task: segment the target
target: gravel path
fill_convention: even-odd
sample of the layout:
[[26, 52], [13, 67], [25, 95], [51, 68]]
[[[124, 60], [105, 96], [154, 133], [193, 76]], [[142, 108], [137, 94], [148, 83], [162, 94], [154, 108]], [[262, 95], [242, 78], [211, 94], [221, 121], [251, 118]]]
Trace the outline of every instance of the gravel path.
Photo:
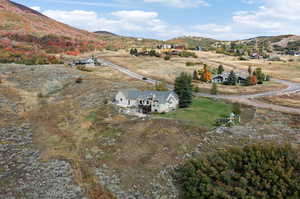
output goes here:
[[[196, 96], [209, 97], [214, 98], [225, 99], [235, 101], [252, 106], [258, 107], [261, 108], [265, 108], [283, 112], [300, 114], [300, 109], [295, 108], [291, 108], [283, 106], [268, 104], [253, 99], [255, 99], [263, 97], [286, 95], [295, 93], [300, 92], [300, 83], [291, 82], [291, 81], [276, 79], [272, 80], [287, 86], [287, 88], [282, 90], [264, 92], [255, 94], [245, 95], [213, 95], [201, 93], [195, 93]], [[103, 64], [103, 65], [111, 67], [133, 78], [138, 79], [144, 81], [148, 83], [154, 84], [158, 81], [141, 75], [129, 70], [126, 68], [116, 64], [114, 64], [110, 62], [103, 59], [98, 59], [98, 62]], [[169, 89], [173, 89], [173, 85], [168, 85]]]

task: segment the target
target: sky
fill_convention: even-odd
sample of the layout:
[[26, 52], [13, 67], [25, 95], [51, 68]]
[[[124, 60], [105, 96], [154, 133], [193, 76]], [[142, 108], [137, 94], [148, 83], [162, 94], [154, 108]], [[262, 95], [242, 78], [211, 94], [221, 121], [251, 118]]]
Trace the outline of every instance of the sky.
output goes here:
[[28, 6], [40, 12], [49, 17], [72, 26], [89, 31], [109, 31], [120, 35], [165, 40], [182, 36], [200, 36], [223, 40], [230, 40], [245, 39], [260, 36], [269, 36], [285, 34], [295, 34], [300, 35], [300, 0], [41, 0], [15, 0], [15, 2]]

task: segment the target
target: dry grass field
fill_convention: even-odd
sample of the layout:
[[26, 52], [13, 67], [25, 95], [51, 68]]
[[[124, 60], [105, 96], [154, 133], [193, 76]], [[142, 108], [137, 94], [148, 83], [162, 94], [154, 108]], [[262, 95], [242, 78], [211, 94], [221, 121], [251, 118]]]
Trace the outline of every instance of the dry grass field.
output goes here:
[[262, 100], [269, 103], [279, 105], [291, 107], [296, 108], [300, 108], [300, 93], [295, 93], [297, 94], [285, 95], [281, 96], [267, 97], [263, 98]]
[[[241, 146], [255, 142], [263, 142], [276, 140], [294, 142], [300, 139], [295, 132], [300, 128], [299, 117], [270, 111], [257, 110], [247, 107], [243, 108], [242, 120], [245, 124], [228, 129], [223, 132], [211, 130], [200, 121], [191, 125], [183, 120], [187, 119], [181, 110], [176, 117], [162, 119], [156, 117], [138, 118], [121, 114], [111, 101], [118, 90], [124, 88], [136, 88], [145, 89], [153, 86], [126, 76], [109, 68], [102, 67], [93, 72], [84, 72], [61, 66], [17, 66], [0, 67], [0, 72], [6, 74], [3, 81], [0, 85], [0, 123], [1, 129], [8, 124], [18, 125], [20, 121], [25, 121], [33, 125], [33, 144], [42, 152], [38, 159], [44, 163], [54, 160], [63, 160], [70, 163], [75, 183], [80, 186], [87, 197], [91, 199], [132, 198], [177, 198], [179, 190], [173, 180], [174, 168], [194, 156], [218, 150], [224, 150], [232, 146]], [[44, 97], [37, 94], [44, 86], [48, 80], [61, 82], [64, 86], [56, 92]], [[197, 109], [203, 111], [205, 116], [218, 107], [212, 104], [203, 109]], [[15, 151], [14, 144], [9, 145], [6, 139], [0, 141], [0, 145], [4, 143]], [[80, 83], [76, 83], [75, 79], [80, 76], [84, 80]], [[201, 113], [192, 116], [201, 121]], [[0, 184], [5, 188], [11, 184]], [[13, 185], [14, 189], [19, 189], [18, 185]], [[52, 183], [47, 179], [43, 179], [47, 183]], [[207, 122], [207, 116], [202, 122]]]
[[[232, 64], [234, 58], [232, 57], [220, 55], [213, 53], [201, 52], [197, 52], [198, 58], [189, 58], [173, 57], [171, 60], [167, 61], [162, 58], [150, 57], [142, 56], [138, 57], [130, 56], [128, 52], [124, 51], [120, 51], [116, 52], [107, 51], [103, 53], [100, 56], [114, 63], [128, 68], [133, 71], [146, 76], [151, 77], [155, 79], [162, 80], [166, 81], [170, 83], [174, 83], [175, 78], [182, 72], [186, 72], [192, 75], [194, 70], [198, 70], [203, 68], [203, 65], [190, 66], [186, 66], [186, 62], [199, 62], [205, 64], [205, 63], [212, 67], [218, 67], [218, 63], [209, 60], [221, 60], [229, 64]], [[271, 82], [267, 82], [263, 85], [249, 86], [229, 86], [219, 85], [219, 92], [222, 94], [252, 94], [266, 91], [270, 91], [287, 88], [283, 85], [272, 81]], [[200, 92], [204, 92], [209, 93], [211, 88], [211, 84], [209, 84], [198, 82], [193, 83], [200, 88]], [[244, 67], [241, 62], [236, 68], [248, 70], [247, 66]], [[224, 66], [228, 71], [232, 69], [232, 67]]]
[[276, 78], [288, 80], [298, 82], [300, 82], [300, 58], [292, 56], [281, 56], [282, 61], [269, 61], [261, 59], [260, 60], [256, 59], [245, 61], [239, 61], [237, 57], [228, 56], [211, 52], [197, 52], [199, 59], [203, 61], [211, 64], [216, 66], [222, 64], [228, 69], [234, 69], [247, 70], [250, 65], [253, 68], [261, 67], [264, 72]]

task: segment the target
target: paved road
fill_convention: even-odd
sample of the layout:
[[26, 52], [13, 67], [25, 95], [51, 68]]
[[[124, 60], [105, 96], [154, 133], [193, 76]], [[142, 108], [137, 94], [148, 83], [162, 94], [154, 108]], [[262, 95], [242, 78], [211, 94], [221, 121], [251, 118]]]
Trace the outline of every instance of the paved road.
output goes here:
[[[291, 82], [291, 81], [276, 79], [272, 80], [287, 86], [287, 88], [281, 90], [264, 92], [256, 94], [236, 95], [213, 95], [201, 93], [195, 93], [196, 96], [208, 97], [221, 99], [225, 99], [238, 102], [249, 105], [257, 107], [271, 109], [277, 111], [300, 114], [300, 109], [270, 104], [265, 103], [255, 100], [257, 98], [272, 96], [277, 96], [291, 94], [295, 93], [300, 92], [300, 83]], [[129, 70], [126, 68], [112, 63], [103, 59], [98, 58], [98, 62], [102, 64], [103, 65], [111, 67], [133, 78], [134, 78], [153, 84], [154, 84], [160, 81], [158, 81], [141, 75]], [[169, 90], [170, 89], [174, 89], [173, 85], [168, 85]]]

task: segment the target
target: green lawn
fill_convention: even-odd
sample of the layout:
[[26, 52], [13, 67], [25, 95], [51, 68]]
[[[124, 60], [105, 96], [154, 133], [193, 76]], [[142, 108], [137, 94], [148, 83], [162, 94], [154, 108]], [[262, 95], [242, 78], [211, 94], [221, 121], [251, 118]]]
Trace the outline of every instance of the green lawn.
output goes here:
[[232, 105], [224, 102], [207, 98], [194, 98], [193, 103], [189, 108], [179, 109], [175, 112], [166, 113], [161, 115], [162, 117], [171, 118], [182, 120], [193, 124], [202, 125], [211, 128], [214, 126], [216, 120], [220, 118], [224, 117], [224, 115], [228, 116], [231, 113], [232, 109]]

